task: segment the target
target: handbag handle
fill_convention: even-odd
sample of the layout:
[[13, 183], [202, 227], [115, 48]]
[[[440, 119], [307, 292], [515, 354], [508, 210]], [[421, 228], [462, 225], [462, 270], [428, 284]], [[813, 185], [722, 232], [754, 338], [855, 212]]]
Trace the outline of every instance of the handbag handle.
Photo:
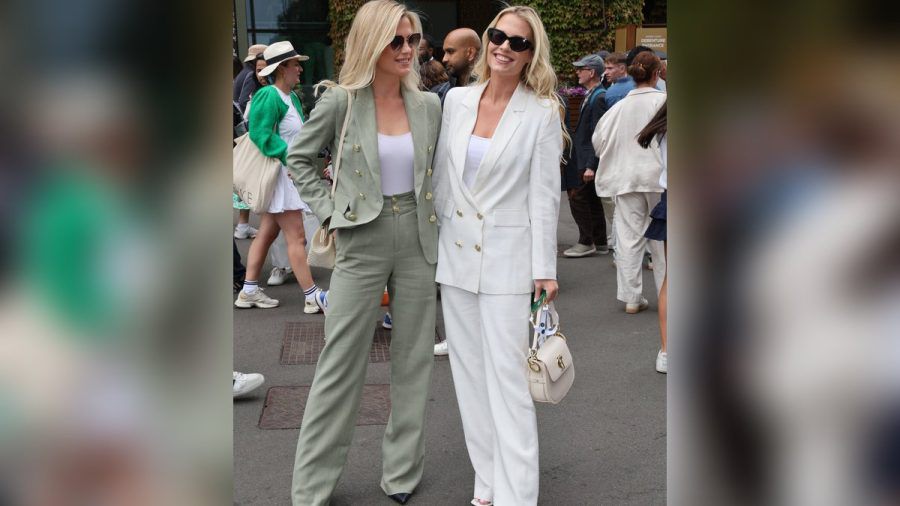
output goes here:
[[339, 171], [341, 163], [342, 153], [346, 131], [351, 112], [353, 100], [356, 95], [347, 89], [347, 106], [344, 120], [342, 128], [338, 147], [337, 158], [335, 162], [335, 169], [332, 182], [331, 195], [332, 201], [334, 198]]
[[534, 330], [530, 350], [533, 357], [540, 345], [541, 337], [546, 338], [550, 336], [559, 334], [559, 319], [558, 314], [552, 302], [543, 304], [544, 298], [542, 293], [541, 299], [539, 299], [537, 307], [533, 309], [530, 319], [530, 322]]

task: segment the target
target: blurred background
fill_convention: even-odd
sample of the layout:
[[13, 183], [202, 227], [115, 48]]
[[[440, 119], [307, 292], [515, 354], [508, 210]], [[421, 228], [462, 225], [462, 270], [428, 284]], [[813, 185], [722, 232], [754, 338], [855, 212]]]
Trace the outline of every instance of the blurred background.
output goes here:
[[730, 2], [691, 1], [671, 6], [668, 87], [671, 98], [670, 298], [668, 485], [670, 504], [900, 505], [900, 212], [900, 53], [897, 9], [885, 2], [824, 1]]
[[[226, 381], [231, 365], [231, 293], [228, 289], [230, 211], [226, 199], [230, 178], [227, 95], [232, 67], [233, 9], [211, 2], [13, 0], [0, 6], [0, 212], [2, 300], [0, 307], [0, 504], [222, 505], [231, 502], [231, 398]], [[668, 15], [672, 132], [670, 246], [669, 503], [680, 505], [733, 504], [900, 505], [900, 239], [900, 66], [898, 9], [886, 3], [827, 0], [770, 3], [689, 1], [673, 5]]]
[[212, 2], [14, 0], [0, 5], [0, 143], [0, 221], [2, 282], [0, 366], [4, 378], [0, 386], [0, 504], [45, 505], [90, 504], [177, 505], [230, 504], [231, 446], [231, 317], [228, 240], [230, 211], [226, 199], [230, 178], [228, 88], [231, 78], [231, 11]]

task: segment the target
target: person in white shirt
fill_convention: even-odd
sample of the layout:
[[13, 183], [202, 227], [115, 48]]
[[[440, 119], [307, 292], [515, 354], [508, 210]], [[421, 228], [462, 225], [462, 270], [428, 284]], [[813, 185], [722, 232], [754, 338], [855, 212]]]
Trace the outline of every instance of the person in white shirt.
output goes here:
[[592, 142], [599, 159], [598, 170], [595, 180], [597, 194], [602, 197], [613, 197], [615, 205], [614, 228], [616, 239], [617, 298], [624, 303], [626, 313], [633, 314], [645, 310], [649, 304], [642, 292], [642, 262], [645, 247], [650, 250], [654, 267], [654, 277], [658, 293], [665, 274], [665, 261], [662, 242], [645, 239], [644, 234], [651, 220], [650, 212], [659, 201], [663, 189], [659, 182], [662, 168], [658, 146], [644, 149], [635, 141], [637, 136], [666, 100], [666, 94], [656, 88], [661, 66], [659, 58], [650, 51], [638, 53], [628, 68], [629, 75], [635, 80], [636, 87], [610, 109], [599, 122], [592, 138]]

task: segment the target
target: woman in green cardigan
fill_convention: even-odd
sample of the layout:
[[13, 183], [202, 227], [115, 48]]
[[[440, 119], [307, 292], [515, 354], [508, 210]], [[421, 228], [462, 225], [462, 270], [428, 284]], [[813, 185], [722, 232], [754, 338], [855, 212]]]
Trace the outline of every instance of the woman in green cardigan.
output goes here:
[[[295, 461], [292, 495], [293, 506], [319, 506], [327, 504], [343, 469], [352, 438], [384, 286], [388, 286], [393, 324], [391, 340], [390, 415], [384, 435], [381, 486], [386, 495], [404, 504], [421, 479], [424, 466], [424, 422], [433, 362], [436, 298], [434, 279], [437, 256], [437, 228], [433, 197], [431, 164], [442, 117], [438, 95], [420, 92], [417, 50], [422, 31], [418, 16], [392, 0], [376, 0], [364, 4], [356, 14], [346, 41], [345, 61], [337, 85], [329, 82], [296, 143], [292, 144], [286, 160], [302, 196], [324, 225], [335, 232], [336, 260], [327, 298], [326, 343], [320, 356], [302, 419]], [[320, 183], [316, 154], [328, 145], [335, 157], [336, 185], [333, 201], [328, 187]], [[350, 113], [341, 154], [338, 148], [348, 106]]]
[[301, 212], [311, 210], [300, 197], [284, 166], [288, 147], [300, 133], [304, 120], [301, 104], [292, 90], [299, 82], [301, 70], [300, 62], [309, 58], [296, 53], [290, 42], [276, 42], [265, 49], [264, 56], [268, 65], [258, 73], [262, 76], [273, 75], [274, 84], [259, 89], [254, 95], [250, 108], [248, 120], [250, 138], [264, 155], [281, 160], [280, 174], [273, 191], [273, 197], [267, 212], [261, 214], [259, 231], [250, 248], [247, 261], [245, 283], [234, 305], [243, 308], [257, 307], [270, 308], [278, 306], [279, 301], [267, 296], [258, 286], [258, 280], [267, 253], [279, 230], [283, 232], [288, 248], [288, 257], [299, 284], [305, 295], [304, 313], [316, 313], [324, 309], [325, 294], [315, 284], [306, 260], [305, 239]]

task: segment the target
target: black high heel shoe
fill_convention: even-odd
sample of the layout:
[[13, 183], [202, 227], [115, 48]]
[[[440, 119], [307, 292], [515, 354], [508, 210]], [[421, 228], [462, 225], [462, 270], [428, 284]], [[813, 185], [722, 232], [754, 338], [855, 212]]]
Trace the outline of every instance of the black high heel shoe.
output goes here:
[[413, 493], [398, 493], [389, 495], [387, 496], [399, 504], [406, 504], [409, 500], [412, 494]]

